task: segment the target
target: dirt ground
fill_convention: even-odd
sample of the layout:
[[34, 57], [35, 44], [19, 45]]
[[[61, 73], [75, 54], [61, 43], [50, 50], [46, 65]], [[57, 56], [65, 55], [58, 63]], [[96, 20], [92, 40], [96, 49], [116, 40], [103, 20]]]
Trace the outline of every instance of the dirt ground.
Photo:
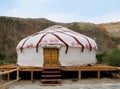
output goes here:
[[40, 86], [40, 82], [39, 80], [35, 80], [32, 82], [28, 80], [21, 80], [18, 82], [12, 84], [7, 88], [5, 89], [120, 89], [120, 79], [119, 79], [103, 78], [99, 80], [97, 79], [91, 78], [87, 78], [89, 79], [84, 79], [76, 81], [71, 81], [73, 80], [69, 79], [62, 80], [62, 85], [60, 86]]

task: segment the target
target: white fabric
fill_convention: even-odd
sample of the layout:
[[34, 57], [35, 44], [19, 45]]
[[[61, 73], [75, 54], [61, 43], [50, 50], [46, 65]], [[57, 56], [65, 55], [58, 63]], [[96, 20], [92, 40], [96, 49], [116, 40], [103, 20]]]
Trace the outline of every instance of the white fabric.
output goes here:
[[41, 48], [39, 48], [38, 53], [36, 52], [35, 48], [30, 48], [32, 49], [26, 49], [21, 52], [19, 51], [21, 50], [17, 50], [18, 55], [18, 59], [17, 64], [23, 66], [28, 66], [41, 67], [43, 66], [43, 58], [44, 60], [43, 53], [43, 49]]
[[[96, 57], [95, 59], [96, 53], [96, 51], [95, 50], [91, 51], [89, 49], [85, 49], [84, 52], [81, 52], [81, 48], [77, 48], [69, 47], [68, 52], [66, 55], [65, 52], [66, 49], [63, 45], [59, 50], [59, 58], [58, 58], [61, 65], [62, 66], [82, 66], [84, 65], [96, 63]], [[34, 51], [36, 51], [35, 48], [30, 49], [26, 49], [21, 52], [20, 51], [19, 49], [17, 52], [19, 54], [18, 57], [18, 64], [22, 66], [32, 66], [39, 67], [43, 67], [44, 58], [43, 54], [44, 56], [43, 52], [43, 48], [39, 47], [38, 53], [36, 52]]]
[[[18, 60], [18, 65], [24, 66], [28, 66], [43, 67], [44, 59], [43, 49], [46, 45], [47, 47], [52, 46], [49, 48], [58, 47], [59, 45], [59, 57], [58, 59], [62, 67], [63, 66], [82, 66], [84, 65], [96, 63], [96, 51], [98, 48], [96, 42], [92, 39], [88, 37], [73, 31], [61, 26], [57, 26], [55, 25], [37, 33], [25, 38], [18, 43], [16, 50], [17, 48]], [[43, 38], [39, 44], [38, 48], [38, 52], [36, 52], [37, 47], [36, 46], [42, 37], [44, 37]], [[66, 43], [68, 46], [68, 51], [69, 52], [65, 53], [67, 48]], [[80, 50], [82, 50], [82, 46], [83, 44], [84, 48], [83, 52]], [[90, 44], [92, 48], [91, 52], [90, 50]], [[78, 41], [82, 44], [81, 46], [78, 42]], [[57, 38], [56, 36], [57, 34]], [[76, 40], [77, 38], [77, 41]], [[22, 48], [24, 49], [21, 49]]]
[[88, 49], [84, 49], [84, 52], [81, 52], [81, 48], [77, 48], [69, 47], [68, 53], [66, 54], [64, 53], [65, 47], [61, 47], [60, 51], [58, 52], [60, 52], [59, 55], [59, 59], [62, 66], [81, 66], [89, 64], [96, 63], [96, 57], [95, 59], [96, 53], [96, 51], [95, 50], [91, 51]]

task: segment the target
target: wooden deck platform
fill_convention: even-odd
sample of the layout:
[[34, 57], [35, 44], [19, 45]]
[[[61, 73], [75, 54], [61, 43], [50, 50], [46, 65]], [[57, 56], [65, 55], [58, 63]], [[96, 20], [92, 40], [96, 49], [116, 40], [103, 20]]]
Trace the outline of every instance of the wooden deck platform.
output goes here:
[[[112, 70], [110, 71], [115, 70], [120, 70], [120, 67], [113, 66], [109, 66], [100, 64], [96, 64], [92, 66], [76, 66], [62, 67], [61, 68], [62, 71], [80, 71], [78, 70], [85, 71], [97, 71], [98, 70], [103, 71]], [[44, 69], [40, 67], [35, 67], [29, 66], [25, 67], [27, 66], [19, 66], [15, 64], [10, 64], [8, 65], [0, 65], [0, 70], [9, 70], [17, 68], [20, 68], [19, 72], [20, 71], [41, 71]]]
[[[98, 64], [91, 66], [80, 66], [76, 67], [76, 66], [65, 67], [61, 67], [61, 69], [59, 70], [64, 71], [78, 71], [78, 78], [80, 81], [81, 77], [81, 72], [84, 71], [97, 71], [98, 75], [97, 73], [97, 78], [100, 79], [101, 75], [100, 77], [100, 72], [103, 71], [119, 71], [120, 69], [119, 67], [111, 66], [109, 66]], [[30, 71], [31, 73], [31, 81], [33, 81], [33, 77], [34, 71], [41, 71], [44, 69], [40, 67], [33, 67], [31, 66], [27, 67], [23, 66], [19, 66], [15, 64], [11, 64], [9, 65], [0, 65], [0, 71], [8, 71], [13, 69], [20, 68], [19, 71]], [[7, 77], [8, 81], [10, 78], [10, 74], [8, 74], [8, 79]]]
[[42, 68], [41, 67], [37, 67], [27, 66], [28, 67], [24, 66], [19, 66], [15, 64], [11, 64], [7, 65], [0, 65], [0, 70], [7, 70], [5, 71], [17, 68], [20, 68], [19, 72], [20, 71], [42, 71]]
[[97, 70], [104, 71], [108, 71], [109, 70], [110, 71], [115, 70], [119, 70], [119, 68], [114, 66], [109, 66], [100, 64], [96, 64], [92, 66], [81, 66], [77, 67], [77, 66], [66, 67], [62, 67], [62, 70], [65, 71], [99, 71]]

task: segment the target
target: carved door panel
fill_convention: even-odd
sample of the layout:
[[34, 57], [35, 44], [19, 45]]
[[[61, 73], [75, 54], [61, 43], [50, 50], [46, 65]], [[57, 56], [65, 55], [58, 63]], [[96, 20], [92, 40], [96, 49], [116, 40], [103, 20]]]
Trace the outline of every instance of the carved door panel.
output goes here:
[[47, 67], [55, 67], [59, 66], [58, 55], [58, 49], [52, 48], [45, 48], [44, 51], [44, 66]]

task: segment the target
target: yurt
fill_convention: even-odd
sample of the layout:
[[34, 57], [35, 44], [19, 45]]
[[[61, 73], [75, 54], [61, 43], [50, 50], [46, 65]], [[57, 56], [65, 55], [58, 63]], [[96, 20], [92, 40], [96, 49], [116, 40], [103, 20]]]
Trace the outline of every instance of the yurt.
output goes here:
[[98, 48], [96, 42], [92, 39], [91, 38], [79, 33], [73, 31], [65, 27], [57, 25], [55, 25], [50, 27], [49, 27], [41, 31], [31, 35], [21, 40], [17, 46], [17, 49], [16, 47], [18, 57], [17, 60], [17, 64], [21, 66], [29, 66], [38, 67], [51, 66], [55, 67], [56, 66], [80, 66], [91, 65], [96, 63], [96, 51]]

